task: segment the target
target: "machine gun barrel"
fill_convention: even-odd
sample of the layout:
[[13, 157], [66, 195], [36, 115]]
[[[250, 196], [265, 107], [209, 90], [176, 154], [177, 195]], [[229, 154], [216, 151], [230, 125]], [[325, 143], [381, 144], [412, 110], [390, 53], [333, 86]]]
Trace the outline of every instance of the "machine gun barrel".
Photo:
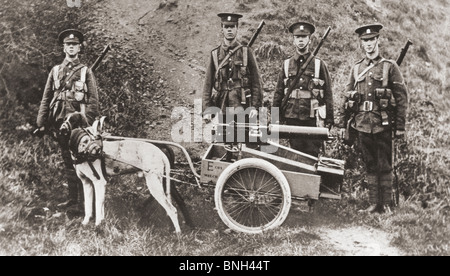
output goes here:
[[216, 138], [220, 137], [220, 139], [215, 139], [230, 142], [247, 142], [266, 143], [268, 139], [285, 139], [290, 138], [322, 140], [320, 141], [335, 139], [330, 134], [328, 128], [285, 125], [274, 124], [262, 125], [254, 123], [240, 123], [233, 122], [229, 123], [218, 123], [213, 130], [213, 134]]
[[329, 133], [329, 129], [324, 127], [315, 127], [295, 126], [289, 125], [269, 124], [269, 132], [272, 134], [277, 132], [280, 138], [300, 138], [311, 139], [324, 140], [328, 140], [332, 138]]

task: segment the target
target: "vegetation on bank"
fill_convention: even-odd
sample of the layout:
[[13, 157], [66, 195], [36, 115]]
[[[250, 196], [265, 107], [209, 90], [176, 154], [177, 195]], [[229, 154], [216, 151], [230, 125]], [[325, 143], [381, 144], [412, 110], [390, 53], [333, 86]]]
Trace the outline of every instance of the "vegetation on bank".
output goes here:
[[[381, 41], [383, 56], [395, 59], [406, 41], [410, 38], [414, 43], [401, 67], [410, 91], [406, 141], [398, 146], [397, 172], [401, 186], [402, 204], [395, 213], [366, 217], [356, 211], [366, 206], [366, 185], [357, 153], [336, 141], [327, 147], [331, 156], [348, 160], [343, 199], [338, 202], [319, 201], [313, 214], [293, 210], [285, 226], [259, 237], [227, 232], [214, 211], [213, 193], [209, 188], [178, 186], [200, 228], [185, 232], [180, 241], [166, 231], [170, 226], [158, 206], [142, 208], [148, 193], [142, 179], [121, 177], [109, 180], [107, 200], [107, 223], [100, 229], [80, 228], [79, 221], [56, 209], [56, 204], [65, 199], [66, 188], [60, 168], [62, 163], [57, 146], [48, 136], [42, 139], [30, 136], [28, 124], [33, 126], [49, 69], [64, 58], [56, 40], [59, 31], [66, 28], [79, 28], [89, 36], [82, 58], [90, 65], [112, 37], [99, 23], [104, 16], [104, 0], [88, 1], [80, 9], [70, 9], [57, 1], [28, 0], [23, 1], [3, 1], [0, 19], [0, 151], [0, 255], [338, 255], [343, 253], [328, 246], [320, 237], [317, 228], [364, 224], [385, 230], [394, 236], [392, 243], [409, 255], [448, 255], [450, 251], [449, 217], [450, 207], [450, 176], [449, 165], [450, 107], [448, 78], [449, 56], [443, 42], [450, 40], [446, 26], [449, 3], [437, 0], [423, 2], [384, 0], [380, 8], [367, 6], [371, 1], [303, 1], [301, 9], [296, 0], [282, 1], [260, 0], [236, 1], [235, 9], [251, 15], [243, 19], [242, 29], [255, 26], [264, 18], [266, 25], [254, 48], [264, 77], [266, 105], [270, 103], [278, 69], [282, 59], [290, 55], [292, 48], [286, 28], [303, 9], [309, 12], [302, 18], [316, 23], [319, 36], [330, 25], [332, 30], [319, 55], [327, 62], [332, 76], [336, 107], [341, 103], [340, 93], [344, 89], [351, 65], [362, 56], [354, 31], [355, 26], [375, 21], [381, 22], [385, 27]], [[145, 137], [152, 122], [165, 119], [158, 113], [165, 100], [158, 87], [159, 81], [153, 74], [157, 65], [143, 58], [144, 54], [128, 46], [126, 37], [116, 36], [115, 46], [97, 75], [100, 91], [102, 113], [110, 119], [113, 134], [134, 137]], [[192, 156], [198, 160], [202, 152], [193, 149]]]

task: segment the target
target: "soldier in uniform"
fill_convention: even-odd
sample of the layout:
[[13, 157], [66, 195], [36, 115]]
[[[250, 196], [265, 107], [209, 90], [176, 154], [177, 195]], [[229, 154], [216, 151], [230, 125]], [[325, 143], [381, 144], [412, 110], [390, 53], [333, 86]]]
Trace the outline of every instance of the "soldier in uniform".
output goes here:
[[68, 138], [59, 134], [59, 129], [66, 115], [73, 112], [83, 112], [87, 117], [89, 124], [92, 124], [99, 112], [97, 85], [93, 72], [85, 65], [79, 62], [79, 55], [84, 38], [83, 34], [77, 30], [69, 29], [59, 33], [58, 40], [63, 46], [65, 58], [62, 64], [53, 67], [48, 77], [41, 102], [37, 118], [37, 128], [34, 133], [41, 137], [45, 132], [51, 132], [59, 144], [65, 167], [65, 175], [68, 181], [69, 195], [68, 201], [58, 205], [68, 207], [82, 203], [82, 185], [76, 174], [73, 166], [68, 144]]
[[384, 27], [380, 24], [372, 24], [358, 27], [355, 32], [359, 35], [361, 45], [365, 52], [365, 57], [357, 62], [352, 68], [346, 90], [344, 105], [340, 110], [340, 117], [338, 125], [340, 129], [340, 136], [344, 138], [347, 126], [352, 130], [356, 130], [356, 135], [359, 141], [359, 145], [366, 167], [370, 207], [364, 211], [371, 213], [389, 211], [392, 198], [392, 132], [395, 126], [395, 137], [403, 137], [405, 132], [405, 121], [407, 106], [407, 87], [398, 66], [395, 61], [383, 58], [380, 54], [379, 47], [379, 38], [380, 30]]
[[[280, 119], [289, 125], [315, 127], [316, 126], [331, 128], [334, 123], [333, 104], [333, 97], [331, 87], [331, 79], [325, 62], [319, 58], [315, 57], [308, 65], [293, 90], [287, 103], [285, 111]], [[291, 82], [296, 76], [299, 70], [311, 54], [309, 47], [311, 40], [311, 36], [315, 31], [315, 26], [307, 22], [298, 22], [293, 24], [289, 27], [289, 31], [293, 36], [293, 43], [295, 47], [295, 54], [284, 62], [279, 74], [277, 84], [273, 99], [273, 107], [281, 107], [283, 101]], [[304, 139], [289, 139], [291, 148], [295, 149], [314, 156], [318, 156], [322, 143], [319, 141]]]
[[[242, 44], [237, 40], [238, 29], [239, 25], [238, 21], [243, 15], [231, 13], [219, 13], [218, 15], [221, 19], [223, 42], [217, 47], [211, 51], [207, 68], [203, 92], [203, 118], [208, 123], [219, 108], [222, 113], [228, 112], [232, 114], [236, 114], [250, 110], [248, 116], [256, 119], [258, 110], [262, 103], [262, 98], [261, 81], [258, 67], [252, 49]], [[214, 106], [216, 109], [209, 109]]]

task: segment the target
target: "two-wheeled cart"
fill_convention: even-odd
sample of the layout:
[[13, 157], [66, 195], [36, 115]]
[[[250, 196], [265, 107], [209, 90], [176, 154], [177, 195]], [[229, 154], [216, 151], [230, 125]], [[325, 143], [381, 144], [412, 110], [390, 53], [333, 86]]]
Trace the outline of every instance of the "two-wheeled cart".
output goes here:
[[[280, 226], [286, 219], [291, 207], [292, 200], [306, 200], [312, 202], [321, 198], [334, 199], [340, 199], [340, 192], [344, 174], [344, 161], [330, 158], [323, 156], [315, 157], [279, 144], [273, 137], [280, 139], [291, 137], [296, 137], [302, 139], [316, 139], [324, 141], [331, 139], [328, 128], [291, 126], [271, 124], [263, 126], [232, 122], [225, 124], [218, 124], [214, 129], [214, 141], [208, 148], [201, 161], [200, 175], [198, 173], [186, 149], [177, 143], [144, 139], [127, 138], [180, 149], [187, 159], [193, 174], [198, 185], [214, 186], [215, 190], [215, 203], [217, 211], [222, 221], [230, 228], [237, 231], [248, 233], [259, 233]], [[108, 136], [107, 140], [123, 139], [125, 138]], [[239, 133], [243, 137], [243, 141], [238, 141]], [[233, 138], [229, 141], [230, 133]]]

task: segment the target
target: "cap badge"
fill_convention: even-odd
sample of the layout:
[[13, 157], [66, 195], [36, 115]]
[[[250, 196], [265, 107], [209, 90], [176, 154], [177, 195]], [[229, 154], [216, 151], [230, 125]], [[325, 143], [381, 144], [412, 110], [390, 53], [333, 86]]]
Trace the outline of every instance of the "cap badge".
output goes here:
[[304, 30], [304, 26], [302, 24], [300, 27], [300, 30], [304, 31], [302, 30]]
[[228, 16], [227, 20], [230, 21], [231, 21], [231, 16]]
[[75, 35], [71, 34], [70, 33], [69, 38], [73, 39], [71, 38], [74, 38], [74, 36]]
[[370, 28], [369, 30], [368, 28], [366, 31], [367, 34], [370, 34], [371, 32]]

